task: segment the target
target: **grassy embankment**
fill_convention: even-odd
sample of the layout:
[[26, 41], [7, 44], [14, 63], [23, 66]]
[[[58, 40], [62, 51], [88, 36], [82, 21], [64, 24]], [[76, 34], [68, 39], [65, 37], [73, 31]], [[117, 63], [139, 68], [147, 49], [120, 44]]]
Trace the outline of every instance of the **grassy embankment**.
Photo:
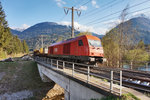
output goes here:
[[141, 100], [134, 95], [130, 93], [126, 93], [128, 94], [123, 94], [120, 98], [118, 97], [110, 96], [100, 99], [90, 99], [93, 100]]
[[2, 60], [10, 57], [14, 58], [15, 57], [22, 57], [23, 55], [27, 55], [22, 53], [16, 54], [8, 55], [4, 52], [0, 52], [0, 60]]
[[48, 91], [49, 90], [53, 87], [54, 83], [44, 83], [42, 82], [38, 72], [38, 70], [35, 62], [31, 61], [21, 61], [19, 62], [0, 62], [0, 75], [1, 73], [0, 82], [0, 95], [6, 93], [10, 93], [8, 94], [15, 93], [20, 91], [27, 90], [32, 91], [33, 94], [34, 95], [26, 100], [40, 100], [45, 96]]

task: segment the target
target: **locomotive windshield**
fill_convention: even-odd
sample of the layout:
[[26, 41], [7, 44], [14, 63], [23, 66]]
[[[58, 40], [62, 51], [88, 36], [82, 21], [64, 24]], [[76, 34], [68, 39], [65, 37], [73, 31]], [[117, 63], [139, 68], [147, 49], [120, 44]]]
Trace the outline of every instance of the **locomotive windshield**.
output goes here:
[[93, 40], [89, 39], [88, 40], [89, 45], [96, 47], [101, 47], [101, 42], [97, 40]]

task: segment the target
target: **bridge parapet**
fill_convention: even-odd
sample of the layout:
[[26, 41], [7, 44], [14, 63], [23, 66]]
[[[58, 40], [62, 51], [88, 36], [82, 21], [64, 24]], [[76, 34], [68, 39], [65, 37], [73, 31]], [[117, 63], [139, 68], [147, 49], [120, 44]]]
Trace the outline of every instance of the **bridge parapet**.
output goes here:
[[[93, 66], [81, 64], [70, 62], [63, 61], [59, 60], [46, 58], [42, 57], [36, 57], [35, 60], [38, 64], [39, 72], [43, 74], [41, 74], [42, 77], [45, 76], [49, 78], [58, 84], [65, 89], [65, 96], [66, 100], [72, 100], [71, 98], [77, 99], [76, 97], [78, 96], [81, 98], [77, 98], [80, 99], [82, 99], [101, 98], [107, 95], [116, 95], [118, 96], [122, 94], [122, 71], [120, 71], [120, 73], [119, 80], [113, 78], [113, 71], [110, 71], [110, 78], [102, 76], [99, 75], [92, 72], [91, 71]], [[85, 95], [89, 95], [90, 93], [90, 97]], [[84, 92], [83, 95], [81, 92]], [[81, 96], [78, 95], [82, 94]], [[86, 97], [88, 98], [85, 98]]]

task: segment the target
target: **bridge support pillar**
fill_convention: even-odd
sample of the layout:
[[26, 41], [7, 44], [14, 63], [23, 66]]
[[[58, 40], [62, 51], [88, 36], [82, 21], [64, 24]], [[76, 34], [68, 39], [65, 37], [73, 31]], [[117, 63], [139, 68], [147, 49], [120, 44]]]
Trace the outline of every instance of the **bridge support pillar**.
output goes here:
[[53, 80], [52, 80], [45, 75], [44, 75], [40, 66], [38, 66], [39, 73], [42, 81], [45, 82], [53, 82]]
[[70, 100], [70, 93], [69, 92], [65, 90], [64, 93], [65, 91], [64, 95], [65, 93], [65, 100]]

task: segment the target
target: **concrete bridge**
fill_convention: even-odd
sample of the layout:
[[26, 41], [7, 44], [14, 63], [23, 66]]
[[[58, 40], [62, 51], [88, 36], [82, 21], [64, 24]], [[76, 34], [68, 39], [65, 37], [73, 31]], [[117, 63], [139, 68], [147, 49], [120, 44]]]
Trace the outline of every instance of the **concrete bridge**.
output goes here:
[[[59, 85], [63, 88], [64, 88], [65, 96], [65, 100], [87, 100], [96, 99], [100, 99], [109, 95], [119, 96], [122, 94], [122, 73], [120, 73], [121, 76], [119, 76], [121, 81], [115, 80], [113, 78], [113, 71], [111, 71], [111, 76], [110, 78], [106, 78], [92, 73], [90, 73], [90, 66], [86, 66], [87, 70], [83, 71], [77, 69], [79, 65], [80, 64], [68, 62], [57, 60], [47, 58], [43, 57], [36, 57], [35, 60], [37, 63], [38, 68], [41, 78], [44, 82], [48, 82], [53, 81]], [[66, 67], [67, 64], [70, 67]], [[114, 82], [118, 84], [113, 84]], [[82, 66], [84, 66], [83, 64]]]

